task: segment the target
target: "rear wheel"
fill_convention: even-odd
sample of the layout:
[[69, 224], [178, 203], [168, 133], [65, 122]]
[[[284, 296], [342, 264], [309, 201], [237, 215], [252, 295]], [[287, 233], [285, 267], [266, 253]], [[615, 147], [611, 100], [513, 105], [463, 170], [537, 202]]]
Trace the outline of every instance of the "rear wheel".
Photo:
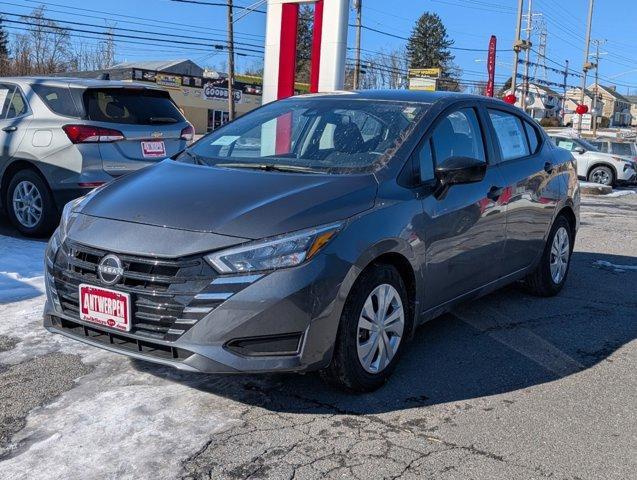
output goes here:
[[346, 302], [341, 318], [333, 358], [330, 366], [321, 373], [329, 383], [344, 389], [357, 392], [363, 392], [375, 390], [384, 384], [392, 373], [404, 347], [406, 337], [412, 326], [411, 310], [406, 288], [400, 274], [394, 267], [387, 265], [378, 265], [365, 272], [353, 288]]
[[47, 185], [38, 174], [30, 170], [23, 170], [16, 173], [9, 183], [5, 200], [6, 208], [10, 219], [14, 225], [23, 235], [38, 237], [49, 235], [55, 227], [58, 219], [58, 213], [51, 193]]
[[568, 220], [561, 214], [556, 220], [551, 230], [540, 262], [534, 271], [526, 278], [525, 282], [530, 293], [540, 296], [554, 296], [562, 289], [567, 277], [573, 248], [573, 238], [571, 226]]
[[613, 186], [615, 182], [614, 174], [611, 168], [607, 166], [596, 166], [589, 172], [588, 181], [594, 183], [596, 183], [609, 186]]

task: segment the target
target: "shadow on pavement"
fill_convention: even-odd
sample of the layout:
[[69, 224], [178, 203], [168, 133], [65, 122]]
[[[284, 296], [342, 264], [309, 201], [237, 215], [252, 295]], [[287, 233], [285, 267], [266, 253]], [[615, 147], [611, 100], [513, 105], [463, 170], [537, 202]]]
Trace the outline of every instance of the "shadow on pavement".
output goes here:
[[316, 374], [298, 375], [228, 376], [190, 374], [134, 360], [135, 367], [152, 374], [240, 402], [274, 411], [287, 412], [368, 414], [400, 410], [420, 406], [459, 401], [499, 394], [560, 379], [591, 367], [602, 361], [613, 362], [609, 355], [637, 337], [637, 296], [626, 292], [627, 286], [637, 284], [637, 271], [616, 272], [611, 269], [596, 268], [595, 261], [601, 260], [620, 265], [637, 265], [637, 257], [575, 252], [566, 288], [558, 296], [546, 299], [529, 296], [513, 285], [479, 300], [461, 306], [453, 311], [424, 325], [419, 329], [390, 381], [381, 389], [371, 394], [356, 396], [343, 393], [327, 387]]

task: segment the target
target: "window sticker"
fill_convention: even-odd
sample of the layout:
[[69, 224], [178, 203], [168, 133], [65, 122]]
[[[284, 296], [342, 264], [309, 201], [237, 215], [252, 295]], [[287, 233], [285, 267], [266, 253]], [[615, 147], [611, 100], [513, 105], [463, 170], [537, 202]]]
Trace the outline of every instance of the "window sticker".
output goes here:
[[209, 145], [213, 145], [228, 146], [235, 142], [236, 140], [240, 138], [240, 136], [232, 136], [228, 135], [226, 136], [222, 136], [210, 143], [212, 144]]

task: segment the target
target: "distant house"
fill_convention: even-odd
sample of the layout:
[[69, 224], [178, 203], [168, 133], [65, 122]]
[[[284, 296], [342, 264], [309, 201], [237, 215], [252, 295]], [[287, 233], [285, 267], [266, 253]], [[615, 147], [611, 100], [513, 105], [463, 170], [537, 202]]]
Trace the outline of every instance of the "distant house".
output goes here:
[[[558, 93], [545, 86], [533, 83], [529, 83], [526, 110], [533, 118], [539, 121], [545, 118], [560, 118], [561, 97]], [[516, 86], [516, 96], [518, 99], [516, 106], [521, 107], [522, 85]], [[512, 92], [508, 91], [507, 94]]]
[[[566, 97], [564, 109], [565, 110], [564, 119], [564, 125], [572, 125], [577, 124], [579, 120], [575, 110], [581, 102], [581, 88], [572, 88], [566, 92]], [[583, 103], [588, 107], [590, 112], [593, 108], [594, 93], [586, 88]], [[598, 122], [602, 116], [601, 112], [602, 112], [604, 103], [600, 96], [597, 101], [598, 115]]]
[[628, 95], [624, 97], [630, 102], [631, 124], [631, 126], [637, 126], [637, 96], [633, 95], [629, 96]]
[[606, 86], [599, 84], [593, 84], [587, 88], [592, 92], [598, 91], [604, 103], [602, 114], [603, 116], [609, 118], [611, 127], [625, 127], [630, 126], [632, 122], [631, 109], [631, 103], [628, 99], [621, 95], [616, 91], [616, 87], [612, 86]]

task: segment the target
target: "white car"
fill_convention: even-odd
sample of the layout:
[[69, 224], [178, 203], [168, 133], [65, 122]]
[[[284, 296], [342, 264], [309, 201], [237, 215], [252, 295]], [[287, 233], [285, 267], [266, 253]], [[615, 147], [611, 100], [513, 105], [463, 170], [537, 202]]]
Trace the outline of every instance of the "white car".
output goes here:
[[580, 138], [575, 138], [551, 134], [550, 136], [554, 143], [559, 147], [570, 151], [576, 159], [578, 177], [587, 181], [612, 186], [619, 184], [633, 183], [637, 183], [637, 163], [630, 157], [621, 156], [600, 152], [595, 146]]

